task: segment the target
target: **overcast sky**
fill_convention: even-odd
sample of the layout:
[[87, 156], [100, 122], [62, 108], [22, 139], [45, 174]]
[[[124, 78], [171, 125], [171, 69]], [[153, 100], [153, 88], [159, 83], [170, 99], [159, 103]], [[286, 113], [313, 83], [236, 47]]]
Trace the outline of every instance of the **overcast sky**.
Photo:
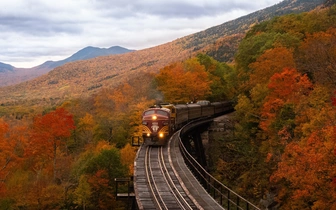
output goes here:
[[86, 46], [106, 48], [113, 46], [119, 46], [136, 50], [147, 48], [172, 41], [178, 38], [198, 32], [281, 2], [281, 0], [175, 0], [0, 0], [0, 62], [10, 64], [16, 67], [23, 67], [28, 68], [39, 65], [48, 60], [55, 61], [65, 59]]

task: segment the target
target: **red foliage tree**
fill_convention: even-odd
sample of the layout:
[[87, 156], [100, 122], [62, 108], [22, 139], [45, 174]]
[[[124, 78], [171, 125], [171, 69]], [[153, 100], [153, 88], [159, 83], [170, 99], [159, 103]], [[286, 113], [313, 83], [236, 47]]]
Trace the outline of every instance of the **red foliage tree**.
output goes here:
[[97, 172], [88, 179], [88, 182], [91, 186], [93, 203], [99, 207], [101, 209], [113, 209], [113, 204], [116, 202], [112, 202], [114, 198], [112, 191], [109, 186], [109, 184], [108, 173], [104, 170], [98, 170]]
[[335, 106], [336, 106], [336, 91], [334, 91], [334, 94], [332, 98], [332, 105]]

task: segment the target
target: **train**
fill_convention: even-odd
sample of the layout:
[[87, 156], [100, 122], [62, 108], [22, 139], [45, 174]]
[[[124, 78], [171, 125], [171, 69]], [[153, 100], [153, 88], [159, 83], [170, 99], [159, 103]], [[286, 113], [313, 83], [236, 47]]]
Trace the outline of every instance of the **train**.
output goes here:
[[174, 132], [190, 121], [202, 118], [217, 116], [228, 112], [233, 111], [233, 106], [232, 102], [228, 101], [218, 102], [211, 102], [206, 100], [202, 100], [195, 103], [185, 104], [177, 104], [175, 105], [167, 103], [162, 103], [151, 107], [145, 110], [142, 115], [142, 133], [143, 143], [148, 146], [162, 146], [166, 144], [166, 143]]

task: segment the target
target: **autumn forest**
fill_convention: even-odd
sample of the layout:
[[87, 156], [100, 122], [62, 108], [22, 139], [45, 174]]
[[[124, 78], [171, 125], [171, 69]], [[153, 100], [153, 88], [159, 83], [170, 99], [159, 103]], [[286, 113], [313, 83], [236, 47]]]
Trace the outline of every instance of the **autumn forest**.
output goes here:
[[267, 201], [278, 209], [336, 209], [336, 6], [305, 13], [280, 16], [253, 26], [241, 41], [231, 64], [220, 62], [205, 54], [198, 54], [182, 61], [169, 64], [156, 73], [139, 71], [137, 77], [133, 77], [113, 88], [103, 88], [89, 96], [68, 99], [51, 106], [25, 106], [20, 104], [0, 105], [0, 209], [125, 209], [125, 203], [116, 199], [114, 178], [133, 176], [133, 162], [138, 148], [131, 146], [131, 137], [140, 134], [141, 118], [142, 111], [152, 104], [159, 102], [182, 103], [204, 99], [212, 101], [231, 100], [235, 103], [235, 111], [231, 118], [235, 124], [230, 135], [216, 137], [214, 141], [216, 147], [209, 157], [212, 163], [209, 169], [216, 178], [243, 196], [264, 208], [268, 206], [259, 201]]

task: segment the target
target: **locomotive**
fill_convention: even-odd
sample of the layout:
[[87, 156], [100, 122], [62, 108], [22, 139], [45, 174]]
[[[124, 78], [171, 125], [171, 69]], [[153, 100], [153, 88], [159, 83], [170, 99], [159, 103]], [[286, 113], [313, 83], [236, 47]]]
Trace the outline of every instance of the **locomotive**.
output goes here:
[[145, 145], [155, 145], [160, 146], [165, 145], [166, 142], [174, 132], [176, 130], [180, 128], [185, 124], [193, 120], [205, 117], [217, 116], [228, 112], [233, 111], [233, 107], [232, 102], [228, 101], [220, 102], [215, 102], [211, 103], [208, 101], [203, 100], [196, 103], [188, 104], [161, 104], [153, 106], [143, 112], [142, 117], [142, 135]]

